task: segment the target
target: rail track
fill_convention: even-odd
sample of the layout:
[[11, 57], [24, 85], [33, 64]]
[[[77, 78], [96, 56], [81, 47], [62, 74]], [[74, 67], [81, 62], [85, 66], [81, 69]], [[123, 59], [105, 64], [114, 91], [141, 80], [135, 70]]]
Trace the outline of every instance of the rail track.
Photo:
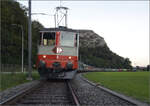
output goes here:
[[84, 78], [80, 75], [77, 75], [75, 79], [71, 81], [64, 80], [60, 80], [42, 81], [34, 86], [27, 90], [22, 91], [0, 103], [0, 106], [9, 106], [13, 105], [18, 106], [73, 106], [81, 106], [79, 105], [90, 106], [96, 105], [105, 106], [148, 106], [147, 104], [140, 102], [130, 98], [114, 92], [108, 89], [102, 87], [91, 82], [90, 82]]
[[73, 105], [80, 106], [79, 100], [78, 99], [69, 81], [65, 80], [55, 80], [51, 81], [43, 81], [39, 84], [35, 86], [28, 90], [21, 92], [10, 98], [9, 98], [1, 103], [2, 106], [10, 105], [21, 106], [35, 106], [41, 105], [39, 106], [48, 105], [66, 105], [64, 106], [69, 105], [69, 106]]

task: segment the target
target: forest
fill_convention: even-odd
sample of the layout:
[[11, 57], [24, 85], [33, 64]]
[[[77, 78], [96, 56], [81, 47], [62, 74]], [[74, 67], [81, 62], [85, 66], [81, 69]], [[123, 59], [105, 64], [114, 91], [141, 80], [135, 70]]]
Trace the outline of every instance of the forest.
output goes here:
[[[24, 62], [27, 66], [28, 52], [28, 23], [27, 8], [21, 5], [17, 2], [13, 0], [8, 0], [6, 1], [1, 1], [1, 58], [2, 64], [21, 64], [22, 43], [22, 31], [20, 26], [24, 27], [23, 28], [24, 42]], [[38, 34], [39, 29], [43, 27], [40, 23], [36, 21], [32, 21], [32, 63], [35, 64], [36, 58], [37, 48], [37, 44], [38, 38], [39, 32]]]
[[124, 58], [120, 56], [115, 53], [114, 53], [109, 49], [107, 45], [103, 46], [105, 47], [99, 47], [101, 46], [93, 48], [84, 47], [80, 47], [80, 57], [79, 57], [83, 62], [92, 66], [103, 68], [112, 68], [116, 69], [117, 67], [117, 69], [121, 68], [130, 69], [132, 68], [131, 64], [131, 60], [130, 62], [129, 58]]

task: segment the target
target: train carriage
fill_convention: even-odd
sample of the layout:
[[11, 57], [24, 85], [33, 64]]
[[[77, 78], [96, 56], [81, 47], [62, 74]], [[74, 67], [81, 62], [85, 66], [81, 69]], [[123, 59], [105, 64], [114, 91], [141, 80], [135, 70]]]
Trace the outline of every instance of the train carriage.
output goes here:
[[41, 78], [48, 79], [46, 78], [53, 79], [72, 79], [74, 76], [78, 68], [78, 57], [79, 39], [79, 33], [75, 30], [69, 29], [65, 27], [59, 27], [57, 28], [44, 28], [40, 30], [40, 39], [38, 47], [37, 61], [36, 66], [41, 77]]

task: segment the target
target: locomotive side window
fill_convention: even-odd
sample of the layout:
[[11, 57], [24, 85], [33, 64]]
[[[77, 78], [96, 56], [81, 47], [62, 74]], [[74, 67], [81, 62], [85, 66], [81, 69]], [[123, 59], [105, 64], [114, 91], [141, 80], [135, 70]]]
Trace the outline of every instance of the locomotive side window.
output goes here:
[[55, 32], [43, 32], [45, 33], [41, 34], [41, 44], [46, 46], [50, 46], [55, 45]]
[[75, 42], [74, 44], [75, 40], [75, 36], [74, 33], [70, 32], [61, 32], [61, 36], [60, 43], [61, 46], [65, 46], [74, 47], [74, 46]]

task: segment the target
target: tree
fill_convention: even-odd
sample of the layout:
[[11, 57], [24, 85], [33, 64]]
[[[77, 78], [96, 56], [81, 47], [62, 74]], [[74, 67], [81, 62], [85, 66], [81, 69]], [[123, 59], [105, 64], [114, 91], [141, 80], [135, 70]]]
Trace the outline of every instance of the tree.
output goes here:
[[124, 63], [124, 64], [127, 69], [131, 69], [132, 68], [131, 64], [131, 60], [130, 62], [129, 58], [125, 58]]

